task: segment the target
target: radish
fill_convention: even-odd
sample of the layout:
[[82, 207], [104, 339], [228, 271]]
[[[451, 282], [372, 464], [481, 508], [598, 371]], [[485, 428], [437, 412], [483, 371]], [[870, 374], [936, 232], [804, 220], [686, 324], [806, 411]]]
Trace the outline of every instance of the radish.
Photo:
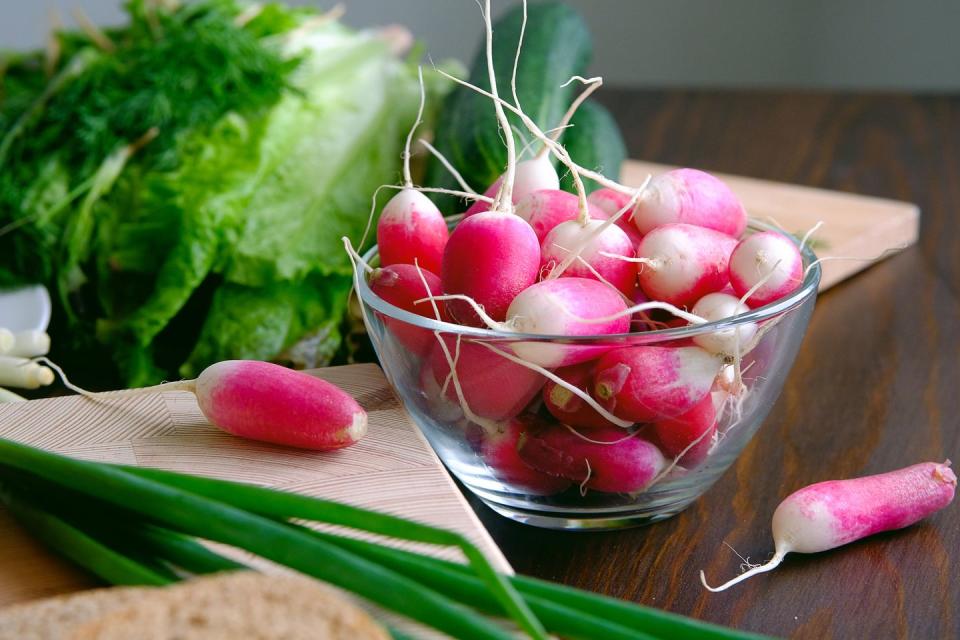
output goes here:
[[593, 394], [605, 407], [618, 417], [639, 422], [647, 422], [658, 419], [677, 416], [691, 409], [709, 394], [712, 384], [722, 365], [722, 359], [707, 352], [699, 347], [675, 347], [636, 346], [615, 349], [603, 355], [595, 366]]
[[[550, 380], [544, 385], [543, 394], [544, 404], [549, 412], [562, 423], [573, 427], [590, 428], [598, 428], [615, 426], [577, 395], [564, 386]], [[568, 383], [588, 393], [591, 385], [593, 365], [592, 361], [556, 369], [555, 374]]]
[[[431, 305], [426, 302], [416, 303], [426, 296], [436, 296], [442, 294], [440, 278], [426, 269], [418, 270], [417, 266], [405, 264], [397, 264], [373, 270], [370, 274], [369, 286], [372, 292], [387, 302], [406, 311], [425, 317], [433, 317]], [[383, 314], [378, 314], [394, 337], [399, 341], [411, 352], [420, 356], [426, 355], [434, 345], [435, 339], [431, 331]], [[441, 301], [437, 302], [441, 320], [446, 320], [445, 304]]]
[[398, 264], [413, 264], [415, 260], [426, 270], [436, 273], [440, 272], [443, 254], [449, 234], [446, 222], [439, 210], [430, 199], [415, 189], [408, 187], [403, 189], [393, 196], [384, 207], [377, 225], [377, 240], [381, 266], [386, 266]]
[[[548, 233], [561, 223], [578, 219], [580, 203], [576, 195], [557, 189], [540, 189], [529, 194], [517, 202], [515, 213], [529, 223], [534, 230], [541, 244]], [[605, 219], [609, 217], [600, 210], [591, 207], [589, 211], [590, 217], [597, 219]]]
[[[517, 295], [538, 280], [540, 265], [540, 246], [533, 229], [522, 219], [514, 215], [491, 211], [476, 214], [460, 222], [451, 234], [443, 256], [442, 281], [444, 293], [466, 295], [481, 305], [492, 318], [502, 321], [506, 316], [508, 307]], [[448, 306], [449, 311], [460, 323], [475, 326], [483, 324], [479, 316], [463, 300], [453, 300]]]
[[684, 223], [714, 230], [737, 239], [744, 231], [747, 223], [747, 214], [740, 201], [723, 181], [705, 172], [687, 168], [673, 170], [655, 177], [633, 211], [633, 220], [639, 232], [646, 234], [663, 224]]
[[729, 283], [728, 272], [728, 261], [731, 253], [737, 244], [736, 240], [717, 231], [687, 224], [667, 224], [656, 228], [645, 235], [638, 248], [639, 284], [650, 298], [679, 306], [692, 305], [706, 294], [722, 290]]
[[729, 261], [729, 280], [738, 296], [743, 296], [756, 287], [746, 301], [749, 306], [754, 308], [766, 305], [790, 293], [799, 287], [803, 279], [803, 259], [797, 246], [787, 237], [771, 230], [753, 234], [739, 243], [731, 253]]
[[[545, 155], [517, 163], [512, 198], [512, 203], [517, 204], [533, 192], [540, 190], [559, 191], [559, 177], [549, 157]], [[464, 212], [464, 217], [490, 210], [490, 204], [486, 202], [477, 200]], [[489, 197], [495, 197], [501, 186], [504, 177], [502, 174], [483, 194]]]
[[416, 260], [420, 266], [434, 273], [439, 273], [444, 249], [448, 238], [448, 228], [441, 213], [431, 200], [414, 188], [410, 169], [411, 145], [413, 136], [422, 119], [425, 103], [425, 93], [422, 70], [418, 69], [420, 85], [420, 101], [417, 116], [408, 134], [403, 154], [403, 188], [388, 201], [381, 213], [376, 232], [381, 267], [396, 264], [413, 264]]
[[[627, 333], [630, 328], [630, 319], [625, 302], [617, 292], [597, 281], [583, 278], [567, 277], [538, 282], [523, 290], [511, 303], [507, 312], [507, 326], [515, 332], [560, 336], [577, 336]], [[597, 357], [612, 347], [604, 344], [567, 344], [551, 341], [519, 341], [510, 345], [516, 354], [529, 362], [549, 368], [573, 364]], [[596, 321], [609, 316], [613, 319]]]
[[[452, 336], [440, 336], [454, 360], [453, 369], [469, 411], [478, 416], [492, 420], [504, 420], [519, 415], [540, 390], [546, 381], [540, 374], [516, 363], [487, 348], [482, 343], [463, 340], [458, 346]], [[450, 373], [451, 367], [441, 344], [437, 344], [430, 354], [426, 363], [433, 375], [433, 382], [440, 385], [446, 398], [454, 402], [459, 402], [456, 386]]]
[[[590, 220], [585, 225], [573, 219], [556, 225], [544, 238], [541, 248], [541, 261], [544, 269], [548, 271], [561, 264], [569, 257], [572, 248], [581, 247], [578, 259], [566, 268], [563, 275], [595, 279], [610, 285], [629, 297], [637, 287], [637, 266], [628, 259], [633, 256], [634, 248], [627, 234], [619, 226], [611, 225], [601, 228], [606, 223], [600, 220]], [[586, 236], [591, 238], [584, 244], [582, 239]]]
[[[605, 213], [607, 218], [613, 216], [620, 210], [627, 206], [631, 198], [629, 194], [606, 187], [593, 191], [588, 197], [588, 201], [593, 208], [598, 209]], [[633, 210], [619, 218], [616, 223], [628, 236], [634, 246], [638, 245], [643, 236], [637, 228], [633, 221]]]
[[696, 467], [706, 459], [713, 444], [714, 437], [717, 431], [717, 414], [712, 394], [708, 394], [692, 408], [679, 416], [658, 420], [653, 423], [654, 440], [668, 458], [678, 458], [677, 463], [688, 468]]
[[544, 496], [559, 493], [567, 489], [571, 484], [570, 480], [546, 474], [533, 468], [521, 460], [518, 451], [519, 444], [526, 439], [529, 435], [545, 428], [545, 424], [533, 415], [514, 418], [504, 423], [494, 433], [484, 432], [479, 447], [479, 454], [484, 463], [492, 469], [494, 476], [507, 485], [509, 489]]
[[622, 428], [610, 427], [591, 430], [589, 438], [582, 436], [572, 429], [563, 425], [555, 425], [529, 435], [520, 442], [519, 455], [524, 462], [545, 473], [580, 483], [581, 490], [590, 489], [612, 493], [635, 493], [647, 488], [667, 463], [658, 447], [634, 434], [624, 435]]
[[772, 559], [765, 565], [754, 567], [719, 587], [709, 587], [701, 570], [701, 581], [706, 588], [715, 592], [724, 590], [754, 575], [775, 569], [789, 552], [816, 553], [835, 548], [877, 533], [907, 527], [947, 506], [954, 498], [957, 479], [947, 460], [943, 463], [926, 462], [886, 473], [847, 480], [826, 481], [805, 487], [788, 496], [777, 508], [773, 516], [772, 529], [776, 550]]
[[[723, 329], [694, 336], [693, 342], [714, 354], [731, 356], [738, 352], [742, 355], [757, 331], [757, 323], [740, 323], [735, 328]], [[699, 316], [710, 322], [726, 319], [750, 310], [748, 306], [740, 301], [737, 297], [724, 293], [710, 293], [698, 300], [691, 311], [695, 315]]]

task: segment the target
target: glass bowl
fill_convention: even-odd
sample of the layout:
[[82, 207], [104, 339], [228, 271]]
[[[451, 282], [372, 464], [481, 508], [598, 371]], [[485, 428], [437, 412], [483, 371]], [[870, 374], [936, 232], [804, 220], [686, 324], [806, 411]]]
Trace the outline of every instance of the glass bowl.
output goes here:
[[[705, 492], [737, 458], [767, 416], [778, 397], [802, 341], [815, 301], [821, 273], [819, 266], [812, 267], [799, 288], [778, 301], [725, 320], [698, 325], [588, 337], [530, 335], [467, 327], [422, 317], [389, 304], [372, 292], [359, 266], [355, 275], [355, 284], [367, 329], [386, 375], [413, 418], [443, 463], [465, 486], [495, 511], [515, 520], [537, 526], [560, 529], [608, 529], [648, 524], [677, 514]], [[647, 346], [680, 349], [693, 345], [695, 337], [740, 329], [751, 322], [757, 329], [740, 361], [742, 388], [735, 385], [731, 358], [721, 361], [709, 396], [716, 411], [715, 428], [683, 454], [665, 455], [652, 483], [631, 492], [615, 492], [598, 481], [602, 474], [588, 465], [592, 454], [583, 454], [578, 447], [562, 453], [578, 471], [563, 478], [548, 474], [535, 458], [539, 434], [565, 429], [601, 455], [627, 455], [611, 448], [608, 428], [602, 444], [591, 443], [591, 429], [570, 430], [545, 408], [545, 396], [553, 387], [546, 375], [518, 364], [516, 354], [536, 352], [534, 344], [568, 345], [593, 358], [620, 347]], [[667, 451], [657, 438], [661, 424], [642, 424], [616, 433], [648, 441]], [[379, 264], [376, 246], [363, 257], [372, 266]], [[777, 229], [752, 220], [748, 232]], [[459, 393], [449, 373], [451, 361], [458, 374]], [[809, 248], [803, 250], [805, 266], [816, 260]]]

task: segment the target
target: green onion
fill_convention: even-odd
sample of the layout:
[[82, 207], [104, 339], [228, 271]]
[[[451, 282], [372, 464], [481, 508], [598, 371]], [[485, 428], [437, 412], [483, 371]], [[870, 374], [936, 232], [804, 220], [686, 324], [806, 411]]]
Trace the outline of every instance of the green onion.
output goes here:
[[113, 550], [58, 517], [37, 509], [26, 503], [8, 488], [0, 493], [0, 497], [11, 513], [28, 531], [41, 541], [99, 577], [112, 584], [123, 585], [149, 585], [158, 586], [168, 584], [176, 580], [165, 576], [144, 565]]
[[130, 474], [116, 467], [71, 459], [0, 438], [0, 464], [32, 474], [89, 495], [185, 533], [246, 549], [263, 557], [341, 587], [385, 607], [457, 637], [483, 639], [508, 640], [512, 636], [491, 622], [412, 580], [354, 555], [304, 532], [296, 531], [287, 526], [219, 502]]

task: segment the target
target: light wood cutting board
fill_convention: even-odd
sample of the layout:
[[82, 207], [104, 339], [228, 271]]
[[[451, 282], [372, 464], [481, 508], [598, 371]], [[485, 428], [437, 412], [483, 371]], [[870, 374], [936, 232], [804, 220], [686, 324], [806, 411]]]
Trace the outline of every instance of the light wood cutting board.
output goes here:
[[[393, 393], [377, 365], [355, 365], [317, 370], [313, 373], [344, 388], [369, 412], [369, 432], [359, 443], [337, 452], [307, 452], [246, 441], [220, 432], [205, 421], [191, 393], [174, 392], [113, 398], [101, 403], [77, 396], [0, 405], [0, 436], [84, 459], [148, 466], [248, 482], [338, 500], [391, 513], [461, 532], [479, 546], [498, 569], [510, 572], [510, 567]], [[87, 588], [96, 584], [92, 578], [32, 540], [7, 514], [0, 510], [0, 605]], [[457, 549], [419, 546], [439, 557], [459, 559]]]
[[[819, 257], [840, 256], [874, 258], [888, 249], [913, 245], [917, 240], [919, 229], [919, 208], [911, 203], [722, 174], [716, 174], [725, 181], [741, 199], [751, 217], [768, 222], [773, 221], [799, 237], [820, 221], [825, 222], [816, 235], [815, 251]], [[872, 265], [877, 259], [861, 261], [839, 260], [822, 262], [821, 291]], [[640, 186], [649, 174], [656, 175], [674, 167], [632, 160], [624, 162], [620, 181], [627, 185]]]

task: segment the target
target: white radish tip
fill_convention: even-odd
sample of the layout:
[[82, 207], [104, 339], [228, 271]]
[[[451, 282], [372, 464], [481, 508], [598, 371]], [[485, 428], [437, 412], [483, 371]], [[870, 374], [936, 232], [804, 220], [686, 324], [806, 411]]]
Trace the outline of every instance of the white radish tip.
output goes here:
[[8, 352], [13, 348], [15, 341], [13, 333], [6, 329], [0, 328], [0, 354]]

